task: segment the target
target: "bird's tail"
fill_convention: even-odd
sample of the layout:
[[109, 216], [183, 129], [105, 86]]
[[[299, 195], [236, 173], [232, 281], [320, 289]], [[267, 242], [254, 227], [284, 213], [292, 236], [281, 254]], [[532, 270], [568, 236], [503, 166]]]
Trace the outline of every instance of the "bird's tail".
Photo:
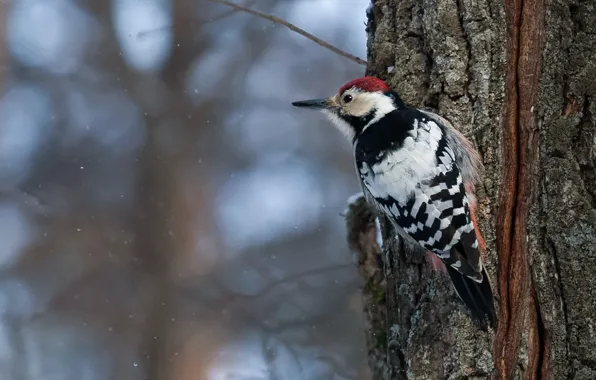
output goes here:
[[492, 328], [496, 328], [497, 324], [497, 320], [493, 300], [493, 295], [489, 278], [484, 267], [482, 270], [483, 279], [481, 283], [475, 281], [457, 271], [449, 265], [445, 265], [457, 293], [464, 303], [470, 310], [474, 318], [478, 320], [484, 328], [488, 319], [489, 324]]

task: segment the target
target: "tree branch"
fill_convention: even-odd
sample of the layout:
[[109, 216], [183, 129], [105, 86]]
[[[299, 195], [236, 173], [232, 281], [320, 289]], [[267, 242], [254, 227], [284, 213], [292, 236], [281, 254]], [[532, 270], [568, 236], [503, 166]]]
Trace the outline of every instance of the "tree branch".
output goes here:
[[235, 9], [272, 22], [284, 26], [323, 47], [360, 65], [367, 65], [367, 61], [346, 52], [324, 41], [300, 28], [285, 20], [276, 16], [268, 14], [240, 5], [227, 0], [207, 0], [209, 1], [222, 4]]
[[[199, 21], [199, 26], [202, 26], [222, 20], [240, 11], [241, 10], [233, 8], [222, 13], [208, 18], [202, 21]], [[167, 30], [172, 29], [172, 25], [168, 25], [144, 31], [137, 33], [137, 39], [144, 38], [154, 33], [161, 32]], [[253, 0], [246, 5], [250, 6], [257, 0]]]

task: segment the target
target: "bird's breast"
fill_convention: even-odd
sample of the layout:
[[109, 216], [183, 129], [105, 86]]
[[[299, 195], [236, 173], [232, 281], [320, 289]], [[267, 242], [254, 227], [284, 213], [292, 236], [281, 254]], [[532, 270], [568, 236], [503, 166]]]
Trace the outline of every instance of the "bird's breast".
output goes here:
[[420, 184], [431, 180], [437, 173], [437, 163], [436, 154], [428, 140], [417, 139], [413, 136], [408, 136], [399, 147], [392, 148], [374, 155], [361, 155], [357, 162], [358, 174], [365, 185], [375, 198], [392, 198], [402, 204], [406, 203]]

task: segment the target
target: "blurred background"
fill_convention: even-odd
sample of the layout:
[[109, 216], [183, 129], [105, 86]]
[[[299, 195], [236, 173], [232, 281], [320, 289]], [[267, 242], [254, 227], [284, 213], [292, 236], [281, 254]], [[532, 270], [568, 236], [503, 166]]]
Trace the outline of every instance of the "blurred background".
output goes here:
[[[368, 379], [359, 290], [360, 283], [346, 241], [343, 217], [347, 197], [360, 190], [355, 180], [349, 143], [318, 114], [291, 107], [290, 101], [331, 95], [347, 80], [363, 75], [364, 68], [321, 47], [282, 26], [207, 0], [1, 0], [0, 94], [0, 380], [204, 379], [209, 380], [330, 379]], [[281, 17], [352, 54], [364, 57], [366, 48], [365, 21], [369, 0], [234, 0], [239, 4]]]

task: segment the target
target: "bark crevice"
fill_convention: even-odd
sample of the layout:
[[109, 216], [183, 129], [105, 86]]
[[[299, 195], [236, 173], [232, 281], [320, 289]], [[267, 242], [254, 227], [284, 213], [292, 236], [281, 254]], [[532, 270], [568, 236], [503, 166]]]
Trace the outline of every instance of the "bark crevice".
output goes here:
[[[509, 277], [512, 257], [515, 209], [518, 189], [517, 182], [519, 175], [518, 121], [519, 103], [519, 85], [517, 77], [517, 71], [519, 52], [519, 26], [521, 15], [521, 2], [517, 0], [507, 0], [505, 6], [508, 29], [507, 36], [507, 44], [510, 48], [507, 60], [508, 72], [506, 80], [507, 88], [505, 95], [505, 102], [508, 106], [505, 110], [503, 120], [502, 155], [504, 162], [501, 185], [499, 190], [500, 198], [497, 220], [497, 247], [499, 259], [498, 272], [498, 283], [500, 300], [499, 305], [499, 325], [495, 342], [496, 365], [500, 378], [508, 378], [512, 373], [516, 362], [518, 337], [511, 341], [510, 326], [510, 316], [512, 312], [510, 297], [510, 282]], [[515, 352], [515, 358], [510, 356]]]
[[[565, 326], [569, 326], [569, 320], [568, 316], [567, 303], [563, 287], [562, 278], [562, 272], [556, 247], [554, 242], [550, 238], [546, 237], [546, 246], [549, 247], [551, 255], [552, 255], [555, 272], [555, 281], [558, 287], [559, 292], [559, 296], [561, 300], [561, 305]], [[565, 354], [568, 355], [569, 347], [569, 337], [567, 333], [565, 337], [566, 343], [566, 350]]]
[[[578, 163], [579, 169], [579, 174], [584, 184], [586, 184], [585, 189], [589, 196], [590, 205], [592, 209], [596, 209], [596, 187], [587, 185], [588, 184], [596, 184], [596, 172], [593, 163], [589, 162], [589, 158], [581, 157], [577, 153], [575, 158]], [[592, 118], [592, 115], [590, 111], [590, 100], [588, 95], [585, 95], [583, 101], [583, 106], [580, 120], [579, 121], [577, 134], [573, 142], [574, 145], [583, 146], [582, 136], [588, 132], [583, 129], [587, 128]], [[589, 146], [590, 142], [586, 140], [585, 145]], [[589, 153], [585, 155], [589, 157]]]
[[[507, 91], [508, 105], [504, 127], [503, 157], [510, 157], [511, 167], [507, 168], [501, 184], [501, 195], [506, 199], [505, 206], [501, 211], [497, 231], [501, 234], [499, 252], [499, 280], [501, 315], [503, 319], [500, 323], [495, 344], [496, 365], [498, 370], [498, 378], [509, 379], [514, 373], [523, 332], [528, 330], [527, 350], [528, 364], [535, 367], [525, 370], [525, 378], [529, 379], [539, 377], [545, 350], [542, 339], [535, 339], [543, 335], [540, 311], [536, 306], [534, 283], [530, 279], [527, 254], [527, 231], [530, 208], [535, 196], [535, 175], [538, 165], [538, 143], [533, 112], [539, 89], [542, 47], [541, 31], [543, 27], [544, 3], [540, 0], [509, 0], [507, 4], [509, 35], [508, 46], [512, 47], [509, 58], [510, 72], [507, 82], [512, 84]], [[533, 307], [528, 310], [528, 301]]]

